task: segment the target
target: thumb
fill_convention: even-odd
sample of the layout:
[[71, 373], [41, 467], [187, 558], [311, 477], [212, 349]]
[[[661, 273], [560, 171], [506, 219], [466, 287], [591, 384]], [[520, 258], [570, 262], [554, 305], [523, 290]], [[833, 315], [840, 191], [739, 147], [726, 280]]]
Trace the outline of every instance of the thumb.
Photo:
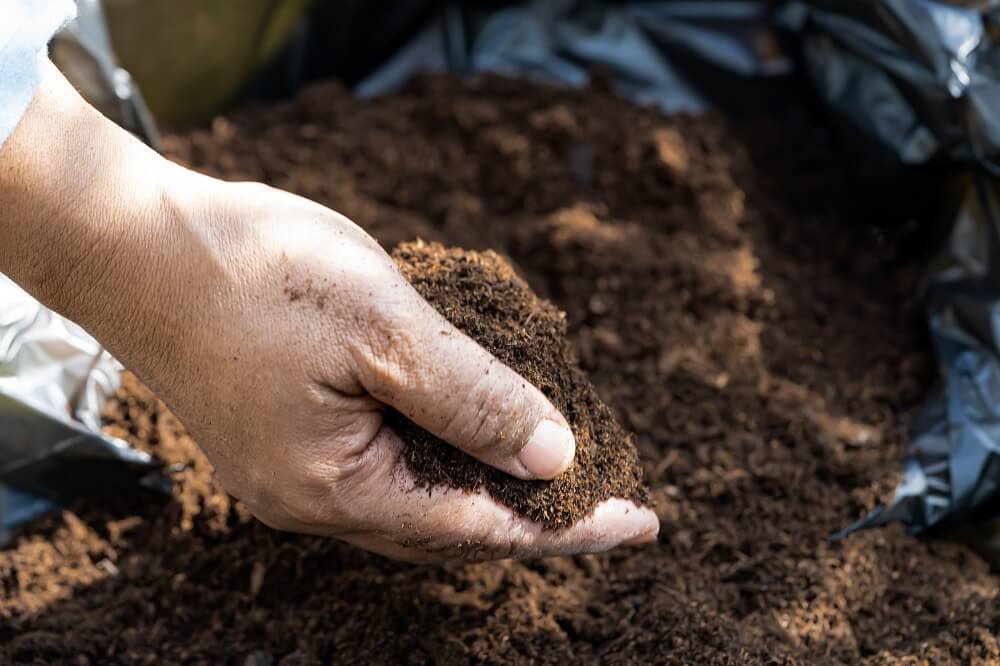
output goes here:
[[422, 428], [485, 463], [522, 479], [551, 479], [568, 469], [575, 454], [574, 436], [565, 418], [539, 390], [457, 329], [413, 290], [404, 310], [410, 315], [399, 318], [382, 337], [385, 343], [376, 342], [359, 380], [367, 392], [378, 400], [393, 407]]

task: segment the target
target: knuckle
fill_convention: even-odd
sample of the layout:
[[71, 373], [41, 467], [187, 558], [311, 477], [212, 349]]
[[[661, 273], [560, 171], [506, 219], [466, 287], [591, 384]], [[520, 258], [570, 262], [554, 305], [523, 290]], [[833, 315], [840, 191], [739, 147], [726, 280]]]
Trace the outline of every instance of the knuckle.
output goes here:
[[281, 515], [286, 516], [293, 524], [312, 525], [323, 525], [331, 522], [327, 505], [316, 497], [297, 491], [283, 493], [276, 499], [277, 507]]
[[518, 542], [512, 534], [504, 533], [505, 534], [493, 536], [491, 540], [481, 542], [475, 550], [468, 550], [465, 554], [465, 558], [475, 561], [481, 561], [507, 559], [513, 558], [519, 554], [520, 550]]
[[508, 449], [518, 435], [516, 424], [518, 419], [512, 418], [517, 410], [512, 409], [514, 397], [513, 392], [505, 388], [504, 381], [496, 372], [479, 376], [465, 393], [467, 397], [457, 404], [446, 430], [454, 441], [463, 442], [466, 450], [473, 454], [483, 453], [506, 444]]
[[435, 560], [460, 560], [472, 562], [506, 559], [517, 557], [530, 557], [540, 554], [532, 536], [521, 521], [511, 516], [507, 520], [498, 524], [490, 522], [459, 522], [426, 528], [420, 533], [411, 533], [396, 541], [402, 546], [422, 553]]
[[522, 557], [531, 554], [527, 547], [530, 540], [522, 522], [510, 516], [504, 529], [494, 533], [494, 540], [492, 544], [492, 551], [496, 559], [513, 557], [518, 556]]
[[474, 454], [483, 452], [492, 448], [495, 428], [495, 400], [492, 395], [494, 382], [484, 375], [476, 380], [467, 393], [468, 397], [458, 402], [445, 428], [448, 437], [463, 443], [467, 451]]
[[513, 533], [487, 533], [474, 536], [467, 535], [453, 535], [425, 541], [419, 545], [419, 550], [424, 553], [437, 559], [445, 559], [462, 560], [471, 562], [499, 560], [521, 556], [523, 550], [519, 537]]
[[360, 322], [361, 333], [359, 349], [355, 351], [369, 386], [369, 391], [378, 398], [406, 389], [412, 378], [412, 351], [416, 346], [416, 339], [413, 326], [400, 314], [386, 311], [377, 307], [371, 309], [365, 322]]
[[276, 509], [275, 513], [285, 516], [295, 523], [318, 526], [338, 526], [343, 518], [336, 495], [336, 484], [328, 475], [313, 468], [305, 468], [294, 473], [289, 480], [282, 482], [280, 491], [275, 494], [272, 501]]

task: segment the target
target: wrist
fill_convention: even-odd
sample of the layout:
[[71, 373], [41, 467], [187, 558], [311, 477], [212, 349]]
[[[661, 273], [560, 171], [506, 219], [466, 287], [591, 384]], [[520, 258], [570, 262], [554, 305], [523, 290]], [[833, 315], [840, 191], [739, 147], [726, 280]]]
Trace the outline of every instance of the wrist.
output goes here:
[[36, 261], [21, 273], [25, 288], [51, 307], [89, 329], [100, 337], [111, 323], [133, 313], [135, 307], [149, 296], [155, 277], [161, 273], [164, 247], [175, 210], [169, 203], [170, 197], [159, 181], [165, 171], [165, 160], [143, 146], [121, 145], [117, 142], [133, 142], [132, 136], [104, 136], [100, 139], [107, 154], [99, 159], [88, 179], [92, 183], [57, 202], [63, 214], [49, 218], [46, 245], [36, 249]]
[[159, 180], [166, 161], [86, 104], [53, 66], [49, 65], [41, 86], [19, 125], [0, 151], [0, 227], [5, 242], [0, 249], [0, 269], [42, 301], [66, 315], [84, 322], [87, 314], [97, 306], [92, 297], [107, 289], [129, 290], [133, 285], [125, 281], [115, 284], [115, 268], [130, 256], [128, 247], [155, 233], [155, 223], [160, 214], [162, 194]]

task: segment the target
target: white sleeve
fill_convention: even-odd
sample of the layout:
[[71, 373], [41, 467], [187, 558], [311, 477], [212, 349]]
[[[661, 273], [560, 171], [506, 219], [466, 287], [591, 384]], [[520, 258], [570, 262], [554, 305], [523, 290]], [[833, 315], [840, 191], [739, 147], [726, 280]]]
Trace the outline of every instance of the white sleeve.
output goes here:
[[55, 33], [76, 15], [76, 6], [73, 0], [0, 0], [0, 147], [11, 133], [24, 113], [40, 83], [41, 67], [47, 54], [47, 44]]

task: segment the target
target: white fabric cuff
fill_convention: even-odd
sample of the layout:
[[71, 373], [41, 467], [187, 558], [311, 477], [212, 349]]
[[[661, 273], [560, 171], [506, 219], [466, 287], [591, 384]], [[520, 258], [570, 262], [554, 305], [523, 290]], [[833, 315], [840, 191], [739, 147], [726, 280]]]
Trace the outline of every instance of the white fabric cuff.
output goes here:
[[47, 56], [47, 45], [53, 35], [76, 15], [76, 6], [73, 0], [0, 0], [0, 147], [12, 132], [29, 105], [41, 81], [42, 67]]

